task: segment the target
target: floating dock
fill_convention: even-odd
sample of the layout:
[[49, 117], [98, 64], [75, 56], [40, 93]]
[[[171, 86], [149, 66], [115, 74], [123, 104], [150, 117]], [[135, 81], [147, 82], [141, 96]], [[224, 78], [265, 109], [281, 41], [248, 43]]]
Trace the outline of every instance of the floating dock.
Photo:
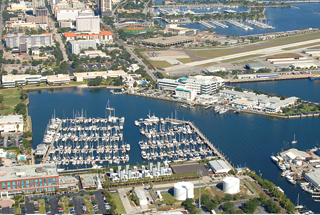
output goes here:
[[200, 21], [199, 23], [208, 28], [215, 28], [217, 27], [213, 25], [203, 21]]
[[213, 24], [223, 28], [228, 28], [229, 26], [219, 22], [215, 20], [211, 20], [211, 24], [212, 22]]
[[264, 23], [262, 22], [260, 22], [256, 20], [246, 20], [247, 23], [251, 24], [264, 29], [274, 29], [276, 28], [272, 26]]
[[228, 20], [229, 23], [234, 25], [245, 30], [252, 30], [255, 29], [251, 27], [242, 23], [232, 20]]

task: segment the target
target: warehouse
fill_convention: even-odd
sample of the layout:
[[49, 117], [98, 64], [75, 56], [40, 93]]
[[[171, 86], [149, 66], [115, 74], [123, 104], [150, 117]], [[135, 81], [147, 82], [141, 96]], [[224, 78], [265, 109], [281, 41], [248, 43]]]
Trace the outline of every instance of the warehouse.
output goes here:
[[227, 164], [225, 161], [221, 160], [212, 160], [214, 161], [210, 161], [209, 164], [210, 168], [212, 169], [215, 174], [223, 174], [228, 173], [231, 169]]
[[141, 44], [151, 46], [162, 46], [166, 47], [170, 46], [179, 45], [186, 43], [190, 43], [193, 42], [193, 39], [186, 36], [175, 36], [171, 37], [166, 37], [152, 38], [144, 40], [141, 41]]
[[291, 64], [290, 67], [294, 69], [298, 69], [299, 68], [304, 69], [317, 68], [320, 66], [313, 63], [293, 63], [295, 64]]
[[136, 190], [135, 192], [137, 196], [139, 199], [140, 206], [144, 206], [148, 204], [148, 201], [143, 190]]
[[311, 49], [307, 50], [303, 50], [302, 53], [307, 54], [311, 56], [316, 56], [320, 55], [320, 49]]
[[311, 171], [310, 172], [305, 174], [305, 179], [311, 183], [318, 189], [320, 188], [320, 169], [315, 169]]
[[287, 60], [276, 61], [272, 61], [271, 63], [277, 65], [282, 64], [286, 64], [301, 63], [312, 63], [314, 62], [313, 59], [299, 59], [289, 60], [285, 59]]

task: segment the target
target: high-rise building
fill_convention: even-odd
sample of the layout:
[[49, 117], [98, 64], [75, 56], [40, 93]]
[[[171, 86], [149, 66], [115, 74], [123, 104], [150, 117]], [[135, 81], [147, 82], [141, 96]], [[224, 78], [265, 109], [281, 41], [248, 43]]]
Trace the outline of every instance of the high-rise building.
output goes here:
[[47, 34], [27, 35], [21, 34], [23, 33], [19, 33], [17, 34], [7, 34], [6, 37], [6, 47], [12, 48], [16, 47], [19, 48], [20, 46], [20, 44], [27, 44], [28, 49], [29, 48], [34, 47], [51, 46], [53, 43], [52, 35], [51, 33]]
[[77, 32], [95, 33], [99, 33], [100, 31], [100, 18], [99, 16], [95, 16], [89, 15], [90, 16], [84, 15], [79, 15], [77, 19], [76, 20], [76, 28]]
[[101, 17], [104, 16], [111, 16], [112, 14], [112, 0], [99, 0], [99, 8]]
[[43, 0], [32, 0], [33, 8], [33, 12], [34, 16], [36, 13], [36, 9], [40, 7], [45, 7], [45, 1]]
[[36, 11], [35, 15], [38, 16], [48, 16], [48, 11], [46, 7], [39, 7], [35, 9], [37, 10]]

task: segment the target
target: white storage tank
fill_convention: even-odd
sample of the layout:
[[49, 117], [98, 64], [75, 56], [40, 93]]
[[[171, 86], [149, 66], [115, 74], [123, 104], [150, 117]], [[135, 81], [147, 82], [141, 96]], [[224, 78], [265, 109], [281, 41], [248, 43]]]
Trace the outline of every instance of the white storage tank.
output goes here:
[[194, 185], [192, 183], [188, 182], [179, 182], [174, 184], [174, 198], [177, 198], [175, 199], [183, 201], [186, 200], [188, 198], [194, 198]]
[[228, 177], [223, 180], [223, 192], [230, 194], [235, 194], [240, 192], [240, 180], [238, 178], [232, 177]]

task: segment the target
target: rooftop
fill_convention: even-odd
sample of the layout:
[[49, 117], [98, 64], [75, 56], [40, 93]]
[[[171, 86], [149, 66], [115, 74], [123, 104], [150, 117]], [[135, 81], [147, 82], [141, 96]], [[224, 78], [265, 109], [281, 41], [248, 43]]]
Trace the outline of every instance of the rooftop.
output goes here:
[[86, 174], [84, 175], [80, 175], [81, 180], [83, 187], [94, 186], [98, 186], [100, 180], [98, 175], [96, 174]]
[[95, 36], [95, 35], [99, 36], [114, 35], [109, 31], [101, 31], [100, 33], [84, 34], [77, 34], [73, 32], [70, 32], [64, 33], [64, 37], [75, 37], [90, 36]]
[[240, 99], [237, 99], [233, 100], [233, 103], [236, 103], [246, 105], [250, 105], [254, 103], [254, 102], [246, 100]]
[[227, 164], [225, 161], [221, 160], [212, 160], [214, 161], [210, 161], [209, 163], [215, 171], [224, 170], [229, 170], [231, 169]]
[[320, 185], [320, 169], [313, 169], [315, 170], [311, 171], [310, 172], [305, 174], [306, 178], [307, 177], [317, 184]]
[[23, 179], [32, 178], [36, 178], [50, 176], [58, 176], [58, 172], [55, 164], [53, 163], [44, 163], [46, 164], [26, 165], [21, 166], [5, 167], [1, 167], [0, 170], [0, 176], [1, 174], [0, 181], [20, 180]]
[[189, 37], [185, 36], [174, 36], [170, 37], [164, 37], [152, 38], [143, 40], [143, 42], [147, 43], [162, 44], [169, 44], [183, 42], [189, 41], [193, 41], [193, 39]]
[[135, 190], [135, 192], [140, 201], [145, 200], [147, 200], [145, 194], [143, 190]]
[[128, 74], [126, 73], [122, 70], [110, 70], [108, 71], [101, 71], [91, 72], [75, 73], [74, 74], [75, 77], [81, 77], [96, 76], [94, 77], [99, 76], [119, 76]]
[[6, 116], [0, 116], [0, 123], [10, 123], [23, 122], [23, 116], [21, 115], [8, 115]]

